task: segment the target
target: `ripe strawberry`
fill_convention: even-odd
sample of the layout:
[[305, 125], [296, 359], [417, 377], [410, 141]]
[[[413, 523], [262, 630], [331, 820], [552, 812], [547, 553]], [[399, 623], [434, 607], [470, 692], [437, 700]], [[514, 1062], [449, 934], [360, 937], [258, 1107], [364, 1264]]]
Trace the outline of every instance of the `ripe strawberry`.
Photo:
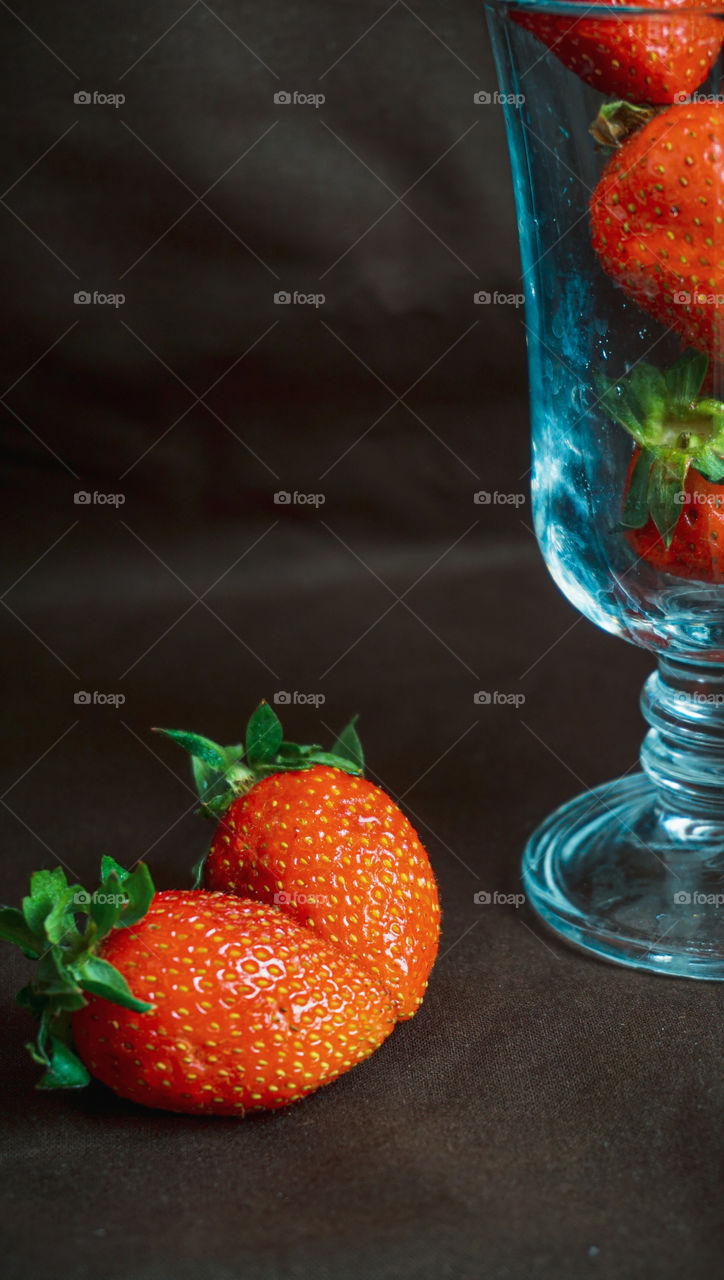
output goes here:
[[205, 887], [278, 904], [284, 912], [336, 944], [342, 945], [387, 988], [399, 1018], [411, 1018], [421, 1003], [438, 947], [440, 910], [435, 880], [425, 851], [411, 824], [383, 790], [360, 776], [364, 761], [353, 721], [339, 738], [330, 754], [282, 741], [281, 722], [263, 702], [247, 727], [245, 762], [241, 763], [242, 747], [226, 748], [182, 731], [164, 731], [193, 754], [195, 778], [207, 810], [221, 817], [202, 873]]
[[[530, 8], [511, 12], [514, 21], [531, 32], [554, 52], [563, 65], [604, 94], [618, 96], [637, 103], [664, 104], [679, 101], [682, 95], [690, 95], [707, 77], [717, 57], [724, 35], [724, 29], [718, 18], [693, 12], [711, 10], [716, 6], [709, 0], [636, 0], [638, 8], [669, 8], [672, 15], [592, 17], [590, 8], [583, 17], [538, 12]], [[613, 0], [626, 7], [627, 0]]]
[[636, 446], [627, 477], [621, 524], [637, 556], [663, 572], [706, 582], [724, 581], [724, 403], [700, 395], [708, 367], [707, 357], [690, 349], [665, 374], [650, 365], [638, 364], [626, 378], [616, 383], [600, 377], [601, 404], [605, 411], [634, 438]]
[[651, 316], [680, 335], [684, 341], [718, 360], [723, 351], [724, 257], [721, 231], [724, 226], [724, 104], [697, 102], [671, 108], [659, 114], [626, 141], [610, 159], [593, 194], [590, 207], [593, 246], [608, 274]]
[[[101, 892], [91, 898], [76, 886], [68, 886], [62, 870], [36, 873], [22, 911], [0, 911], [0, 936], [19, 943], [39, 963], [35, 979], [18, 997], [41, 1019], [38, 1047], [30, 1051], [47, 1069], [40, 1088], [79, 1087], [94, 1075], [120, 1095], [145, 1105], [180, 1112], [242, 1116], [248, 1111], [285, 1106], [330, 1081], [372, 1053], [394, 1028], [395, 1017], [386, 991], [343, 951], [268, 905], [201, 890], [155, 892], [143, 863], [130, 876], [107, 858]], [[74, 916], [81, 911], [89, 915], [84, 932], [77, 930]], [[77, 1057], [66, 1042], [71, 1030]]]

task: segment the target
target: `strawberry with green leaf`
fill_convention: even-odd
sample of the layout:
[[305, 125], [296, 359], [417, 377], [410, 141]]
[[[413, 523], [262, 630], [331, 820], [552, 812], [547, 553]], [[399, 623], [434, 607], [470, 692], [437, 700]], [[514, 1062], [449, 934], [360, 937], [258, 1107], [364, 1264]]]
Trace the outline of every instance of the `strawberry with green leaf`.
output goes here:
[[363, 752], [353, 720], [327, 753], [316, 745], [302, 746], [284, 739], [280, 720], [266, 703], [262, 703], [249, 720], [244, 744], [225, 748], [206, 738], [183, 731], [160, 730], [190, 752], [203, 811], [218, 821], [210, 850], [196, 871], [204, 887], [279, 905], [284, 914], [309, 927], [335, 945], [341, 945], [388, 990], [399, 1018], [410, 1018], [420, 1005], [438, 948], [440, 912], [436, 882], [425, 850], [407, 818], [380, 787], [363, 778]]
[[248, 1111], [282, 1107], [313, 1092], [371, 1054], [394, 1028], [395, 1016], [389, 996], [380, 982], [342, 950], [269, 905], [202, 890], [156, 892], [143, 863], [129, 874], [110, 858], [104, 858], [101, 891], [89, 896], [79, 885], [68, 885], [63, 869], [36, 872], [21, 909], [0, 909], [0, 937], [19, 945], [38, 968], [17, 999], [39, 1020], [37, 1043], [28, 1049], [45, 1070], [39, 1088], [80, 1088], [95, 1076], [121, 1096], [141, 1104], [179, 1112], [242, 1116]]
[[661, 571], [707, 582], [724, 580], [724, 402], [701, 394], [708, 367], [707, 356], [689, 349], [665, 374], [650, 364], [639, 364], [624, 378], [616, 381], [599, 374], [600, 404], [604, 411], [629, 433], [636, 445], [628, 476], [621, 524], [636, 554]]

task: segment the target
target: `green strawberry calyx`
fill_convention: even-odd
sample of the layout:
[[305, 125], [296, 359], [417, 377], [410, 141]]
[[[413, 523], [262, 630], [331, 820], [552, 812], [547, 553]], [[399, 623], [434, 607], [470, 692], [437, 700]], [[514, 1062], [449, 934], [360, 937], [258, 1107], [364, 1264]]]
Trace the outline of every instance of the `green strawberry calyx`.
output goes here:
[[284, 740], [282, 724], [275, 711], [263, 700], [248, 720], [244, 743], [225, 747], [199, 735], [181, 730], [155, 729], [185, 749], [191, 756], [194, 782], [202, 803], [200, 813], [217, 820], [235, 799], [246, 794], [261, 779], [279, 773], [304, 770], [319, 765], [325, 765], [356, 776], [362, 776], [364, 768], [363, 750], [355, 727], [357, 719], [356, 715], [340, 733], [330, 751], [324, 751], [318, 744], [302, 745]]
[[38, 964], [31, 981], [18, 993], [17, 1002], [31, 1012], [39, 1024], [36, 1042], [26, 1046], [33, 1060], [46, 1069], [37, 1085], [38, 1089], [79, 1088], [88, 1084], [91, 1076], [70, 1045], [70, 1016], [87, 1003], [86, 992], [140, 1013], [153, 1007], [135, 998], [121, 973], [96, 953], [100, 942], [115, 928], [129, 927], [145, 916], [155, 892], [148, 868], [141, 862], [130, 873], [108, 856], [103, 856], [100, 888], [91, 895], [80, 884], [69, 884], [62, 868], [36, 871], [31, 877], [30, 894], [23, 899], [22, 908], [0, 907], [0, 939], [19, 945], [25, 956]]
[[685, 499], [684, 488], [689, 472], [693, 471], [712, 484], [724, 483], [724, 402], [700, 395], [708, 365], [708, 356], [689, 348], [665, 373], [650, 364], [639, 363], [623, 379], [611, 380], [601, 373], [596, 376], [601, 405], [609, 416], [632, 436], [640, 450], [630, 476], [620, 524], [623, 529], [642, 529], [651, 518], [667, 549], [671, 544]]
[[619, 149], [629, 137], [668, 107], [632, 104], [622, 100], [606, 103], [600, 109], [596, 118], [589, 127], [589, 132], [600, 146], [609, 149]]

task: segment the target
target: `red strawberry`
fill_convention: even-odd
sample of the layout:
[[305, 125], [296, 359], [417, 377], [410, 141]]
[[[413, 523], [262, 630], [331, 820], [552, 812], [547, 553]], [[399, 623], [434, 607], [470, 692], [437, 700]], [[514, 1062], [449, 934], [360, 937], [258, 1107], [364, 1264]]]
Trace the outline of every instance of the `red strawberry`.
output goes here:
[[[80, 886], [68, 886], [62, 871], [36, 873], [22, 912], [5, 909], [0, 914], [0, 936], [19, 942], [28, 955], [40, 957], [36, 978], [19, 997], [42, 1020], [35, 1058], [47, 1067], [40, 1088], [77, 1087], [88, 1082], [90, 1072], [124, 1098], [173, 1111], [243, 1116], [246, 1111], [281, 1107], [301, 1098], [369, 1056], [393, 1029], [395, 1017], [386, 991], [345, 953], [270, 906], [228, 895], [191, 890], [154, 892], [144, 865], [129, 876], [112, 864], [99, 893], [82, 906], [72, 900]], [[82, 910], [89, 915], [84, 933], [78, 931], [73, 917]], [[68, 1017], [79, 1059], [69, 1047], [64, 1032]]]
[[203, 738], [178, 731], [164, 731], [193, 753], [196, 780], [207, 809], [222, 817], [213, 839], [203, 874], [204, 886], [279, 905], [283, 911], [334, 943], [343, 946], [387, 988], [400, 1018], [410, 1018], [420, 1005], [438, 948], [440, 911], [436, 883], [425, 851], [411, 824], [383, 790], [361, 777], [362, 751], [353, 725], [348, 726], [329, 754], [282, 741], [282, 724], [264, 703], [248, 722], [245, 763], [240, 748], [223, 748]]
[[[630, 530], [627, 535], [636, 554], [657, 569], [675, 575], [707, 582], [724, 582], [724, 485], [710, 483], [694, 469], [690, 468], [679, 496], [681, 502], [670, 539], [660, 533], [652, 517], [640, 528]], [[640, 457], [638, 449], [632, 459], [628, 484]]]
[[633, 437], [636, 446], [627, 477], [621, 524], [636, 554], [655, 568], [668, 573], [707, 582], [724, 581], [724, 402], [700, 396], [707, 369], [707, 357], [690, 349], [665, 373], [647, 364], [636, 365], [629, 376], [616, 383], [600, 377], [601, 404], [605, 411]]
[[[712, 10], [716, 6], [709, 0], [637, 0], [637, 6], [643, 8], [666, 8], [672, 15], [592, 17], [590, 8], [583, 17], [542, 13], [532, 9], [520, 9], [511, 13], [514, 21], [531, 32], [554, 52], [564, 65], [603, 94], [618, 96], [637, 103], [664, 104], [679, 101], [682, 95], [690, 95], [707, 77], [717, 57], [724, 35], [724, 29], [718, 18], [691, 12]], [[625, 8], [628, 0], [617, 0]]]
[[699, 102], [673, 107], [659, 114], [626, 141], [610, 159], [593, 194], [590, 207], [593, 246], [607, 272], [638, 305], [693, 346], [719, 360], [723, 351], [724, 265], [724, 104]]

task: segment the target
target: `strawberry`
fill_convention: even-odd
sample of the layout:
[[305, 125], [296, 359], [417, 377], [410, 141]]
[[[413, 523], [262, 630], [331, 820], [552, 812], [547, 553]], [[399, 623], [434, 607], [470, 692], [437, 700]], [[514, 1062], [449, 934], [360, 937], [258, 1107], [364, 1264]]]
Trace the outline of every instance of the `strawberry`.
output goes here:
[[163, 731], [192, 753], [195, 777], [206, 811], [220, 818], [202, 873], [205, 887], [280, 905], [282, 911], [346, 950], [386, 987], [400, 1018], [410, 1018], [420, 1005], [438, 948], [440, 911], [436, 884], [426, 852], [409, 821], [381, 788], [362, 777], [363, 753], [352, 721], [329, 753], [283, 741], [283, 729], [275, 713], [264, 702], [249, 720], [244, 747], [222, 748], [208, 739], [181, 731]]
[[[589, 17], [595, 5], [585, 11], [587, 16], [555, 15], [522, 8], [511, 13], [515, 22], [529, 31], [551, 49], [565, 66], [603, 94], [623, 97], [632, 102], [656, 104], [674, 103], [698, 88], [712, 69], [724, 37], [724, 29], [718, 18], [694, 12], [712, 10], [715, 6], [707, 0], [638, 0], [637, 8], [667, 8], [672, 14], [625, 18], [617, 14], [604, 17]], [[625, 7], [628, 0], [613, 0]]]
[[724, 303], [724, 255], [721, 236], [724, 225], [724, 104], [697, 102], [673, 107], [657, 115], [625, 141], [609, 161], [595, 189], [590, 206], [593, 246], [606, 271], [641, 308], [681, 336], [684, 342], [719, 360], [723, 346], [722, 307]]
[[[94, 1075], [123, 1097], [145, 1105], [180, 1112], [243, 1116], [247, 1111], [284, 1106], [307, 1095], [371, 1054], [393, 1029], [395, 1019], [390, 1000], [379, 982], [341, 950], [269, 905], [201, 890], [155, 892], [147, 869], [141, 863], [131, 875], [106, 858], [101, 891], [91, 897], [76, 885], [69, 886], [62, 869], [35, 873], [22, 911], [0, 910], [0, 936], [20, 944], [28, 957], [40, 959], [34, 980], [18, 996], [40, 1020], [38, 1043], [30, 1052], [46, 1069], [39, 1088], [80, 1087]], [[86, 914], [85, 930], [77, 929], [78, 914]]]
[[621, 524], [636, 554], [657, 569], [678, 576], [709, 582], [724, 581], [724, 402], [700, 395], [707, 371], [707, 357], [690, 349], [665, 373], [648, 364], [638, 364], [627, 377], [615, 383], [599, 375], [600, 402], [605, 411], [633, 437], [636, 445], [628, 472]]

